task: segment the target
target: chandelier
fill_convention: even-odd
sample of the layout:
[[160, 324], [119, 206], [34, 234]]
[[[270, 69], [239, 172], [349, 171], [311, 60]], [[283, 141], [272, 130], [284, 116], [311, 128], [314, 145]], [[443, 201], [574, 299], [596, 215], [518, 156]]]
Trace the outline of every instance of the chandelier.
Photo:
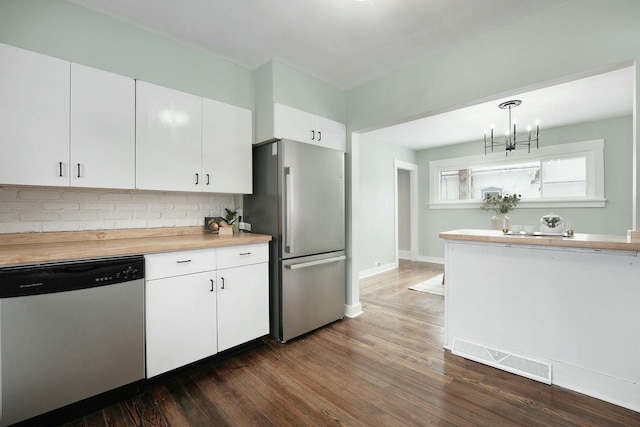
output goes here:
[[526, 146], [530, 154], [530, 152], [532, 143], [535, 143], [536, 149], [539, 148], [539, 125], [536, 121], [535, 135], [532, 135], [532, 130], [529, 126], [527, 130], [527, 137], [519, 140], [515, 121], [512, 125], [512, 115], [511, 110], [521, 104], [522, 100], [510, 100], [501, 103], [497, 106], [501, 109], [508, 109], [509, 113], [509, 126], [505, 134], [504, 140], [499, 137], [494, 137], [494, 130], [492, 125], [489, 137], [485, 129], [484, 136], [484, 142], [485, 156], [487, 153], [487, 148], [490, 147], [492, 152], [494, 151], [494, 147], [504, 146], [506, 155], [520, 147]]

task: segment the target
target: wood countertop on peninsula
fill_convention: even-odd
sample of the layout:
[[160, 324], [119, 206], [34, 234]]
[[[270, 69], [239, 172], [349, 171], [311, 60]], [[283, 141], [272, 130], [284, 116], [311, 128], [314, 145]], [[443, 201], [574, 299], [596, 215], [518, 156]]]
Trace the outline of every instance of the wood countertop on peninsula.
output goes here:
[[273, 238], [268, 235], [249, 233], [240, 233], [231, 235], [205, 234], [202, 227], [176, 227], [170, 228], [136, 229], [122, 230], [103, 230], [67, 232], [0, 234], [0, 266], [8, 265], [117, 256], [231, 246], [269, 242]]
[[630, 242], [626, 236], [590, 234], [575, 233], [573, 237], [569, 237], [544, 235], [539, 236], [522, 234], [505, 234], [499, 230], [465, 229], [460, 229], [440, 233], [439, 237], [446, 240], [515, 244], [558, 247], [592, 249], [601, 250], [640, 251], [640, 241]]

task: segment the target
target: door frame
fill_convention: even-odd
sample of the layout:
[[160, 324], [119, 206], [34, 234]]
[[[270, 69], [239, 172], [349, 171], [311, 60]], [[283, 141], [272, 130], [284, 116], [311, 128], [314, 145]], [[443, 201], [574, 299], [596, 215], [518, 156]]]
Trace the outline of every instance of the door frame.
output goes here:
[[418, 179], [417, 175], [418, 171], [418, 165], [416, 164], [396, 159], [394, 159], [394, 205], [395, 209], [394, 222], [394, 227], [395, 263], [399, 266], [399, 235], [398, 212], [399, 207], [398, 202], [398, 171], [403, 170], [409, 172], [410, 225], [410, 260], [417, 261], [419, 256], [418, 251], [418, 188], [417, 190]]

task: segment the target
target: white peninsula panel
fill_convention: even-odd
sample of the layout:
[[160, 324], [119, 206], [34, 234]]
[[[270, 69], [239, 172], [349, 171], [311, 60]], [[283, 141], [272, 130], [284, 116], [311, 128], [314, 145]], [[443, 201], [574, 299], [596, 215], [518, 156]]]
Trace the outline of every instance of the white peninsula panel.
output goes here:
[[548, 382], [578, 391], [640, 412], [640, 311], [640, 259], [637, 251], [588, 248], [564, 247], [560, 244], [550, 246], [521, 243], [483, 242], [474, 240], [445, 240], [446, 295], [445, 299], [446, 347], [463, 356], [503, 369], [526, 376], [545, 364], [549, 366]]

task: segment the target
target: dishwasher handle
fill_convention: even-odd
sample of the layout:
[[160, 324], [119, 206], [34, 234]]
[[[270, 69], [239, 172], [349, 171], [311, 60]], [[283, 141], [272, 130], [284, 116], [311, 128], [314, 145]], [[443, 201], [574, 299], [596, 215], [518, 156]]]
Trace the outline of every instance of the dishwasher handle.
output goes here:
[[310, 267], [318, 265], [326, 264], [345, 260], [347, 256], [344, 255], [328, 258], [312, 261], [299, 263], [295, 264], [286, 265], [285, 268], [293, 270], [298, 269]]

